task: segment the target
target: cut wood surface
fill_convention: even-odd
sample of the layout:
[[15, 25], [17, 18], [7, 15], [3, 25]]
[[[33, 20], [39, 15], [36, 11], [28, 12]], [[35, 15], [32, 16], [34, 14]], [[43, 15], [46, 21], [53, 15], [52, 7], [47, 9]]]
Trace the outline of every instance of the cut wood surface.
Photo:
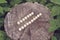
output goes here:
[[[50, 40], [50, 38], [52, 34], [53, 33], [48, 32], [49, 26], [50, 28], [50, 23], [49, 22], [51, 17], [50, 16], [50, 10], [46, 7], [42, 5], [37, 3], [32, 3], [28, 2], [26, 3], [20, 4], [14, 7], [9, 11], [11, 12], [8, 12], [5, 18], [4, 22], [5, 30], [8, 36], [13, 40]], [[25, 28], [23, 30], [19, 31], [19, 28], [30, 20], [35, 16], [40, 13], [41, 13], [43, 14], [36, 20]], [[34, 15], [30, 18], [22, 23], [18, 25], [17, 22], [23, 18], [27, 15], [31, 13], [32, 12], [34, 12]]]

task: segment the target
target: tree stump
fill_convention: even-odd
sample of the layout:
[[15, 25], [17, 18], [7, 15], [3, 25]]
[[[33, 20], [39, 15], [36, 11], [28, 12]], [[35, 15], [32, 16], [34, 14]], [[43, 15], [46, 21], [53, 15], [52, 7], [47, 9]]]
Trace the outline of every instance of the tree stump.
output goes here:
[[[46, 7], [42, 5], [35, 2], [36, 3], [32, 3], [28, 2], [27, 3], [23, 3], [14, 7], [9, 11], [11, 12], [8, 12], [5, 18], [4, 22], [5, 30], [8, 36], [13, 40], [50, 40], [50, 38], [52, 34], [53, 33], [48, 32], [49, 26], [50, 28], [50, 23], [49, 22], [51, 17], [50, 16], [50, 10]], [[35, 18], [35, 19], [34, 20], [34, 18]], [[30, 23], [30, 24], [29, 25], [29, 23]]]

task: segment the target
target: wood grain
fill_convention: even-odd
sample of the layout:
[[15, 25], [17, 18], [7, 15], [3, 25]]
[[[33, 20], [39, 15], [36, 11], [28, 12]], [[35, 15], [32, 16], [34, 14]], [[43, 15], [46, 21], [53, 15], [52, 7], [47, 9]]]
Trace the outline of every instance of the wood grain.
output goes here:
[[[9, 13], [7, 13], [7, 14], [4, 21], [5, 30], [8, 36], [13, 40], [50, 40], [51, 35], [53, 34], [49, 32], [48, 33], [49, 26], [50, 28], [50, 23], [49, 22], [51, 17], [50, 14], [50, 10], [46, 7], [41, 4], [36, 3], [32, 3], [28, 2], [26, 3], [20, 4], [16, 6], [15, 6], [11, 9]], [[18, 30], [21, 26], [22, 25], [17, 25], [17, 21], [18, 21], [30, 13], [33, 12], [34, 12], [34, 15], [37, 15], [38, 13], [42, 13], [42, 16], [40, 17], [31, 24], [27, 26], [24, 30], [20, 31]], [[23, 22], [22, 26], [24, 24]], [[25, 22], [27, 22], [26, 20]]]

